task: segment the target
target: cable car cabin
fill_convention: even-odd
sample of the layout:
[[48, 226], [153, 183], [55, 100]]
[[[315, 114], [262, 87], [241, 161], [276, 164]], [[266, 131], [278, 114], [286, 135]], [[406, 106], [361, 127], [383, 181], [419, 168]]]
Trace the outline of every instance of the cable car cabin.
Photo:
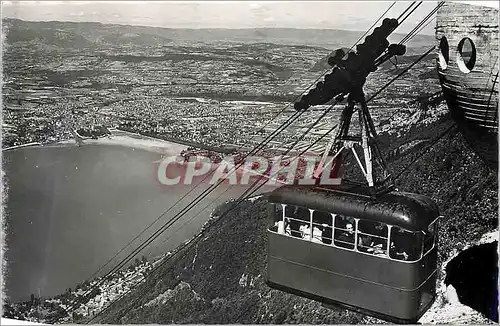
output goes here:
[[339, 306], [393, 322], [404, 323], [415, 323], [432, 304], [435, 298], [437, 265], [437, 221], [439, 214], [436, 204], [428, 197], [409, 193], [391, 192], [374, 200], [369, 195], [346, 193], [338, 190], [293, 186], [283, 186], [270, 194], [272, 224], [268, 230], [268, 257], [267, 282], [270, 287], [332, 305]]

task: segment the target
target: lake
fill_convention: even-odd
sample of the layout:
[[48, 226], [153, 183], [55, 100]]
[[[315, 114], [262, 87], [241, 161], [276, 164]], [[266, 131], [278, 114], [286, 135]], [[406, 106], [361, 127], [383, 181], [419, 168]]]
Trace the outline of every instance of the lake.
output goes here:
[[[4, 204], [4, 213], [7, 229], [7, 253], [6, 293], [12, 301], [28, 299], [31, 293], [52, 296], [63, 292], [89, 277], [140, 232], [193, 187], [189, 185], [163, 186], [156, 179], [160, 153], [138, 148], [106, 144], [89, 144], [79, 147], [69, 144], [65, 145], [38, 147], [27, 147], [4, 152], [4, 167], [8, 196]], [[225, 193], [229, 186], [223, 184], [173, 226], [140, 255], [161, 255], [194, 235], [208, 218], [214, 207], [228, 199], [235, 198], [244, 191], [244, 187], [238, 186]], [[203, 183], [132, 245], [136, 245], [189, 203], [210, 185]], [[207, 204], [211, 205], [186, 226], [180, 227]], [[130, 246], [118, 257], [123, 257], [134, 249]], [[116, 264], [116, 259], [106, 270]]]

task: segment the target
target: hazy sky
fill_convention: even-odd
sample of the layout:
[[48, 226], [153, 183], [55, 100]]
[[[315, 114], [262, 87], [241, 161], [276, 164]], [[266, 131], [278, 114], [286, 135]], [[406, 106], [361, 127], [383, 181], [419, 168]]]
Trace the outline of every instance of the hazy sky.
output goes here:
[[[366, 30], [393, 2], [379, 1], [360, 2], [352, 1], [243, 1], [239, 2], [235, 1], [172, 1], [168, 2], [150, 1], [114, 1], [110, 2], [86, 1], [2, 1], [2, 16], [34, 21], [47, 21], [51, 20], [70, 21], [91, 21], [109, 23], [186, 28], [240, 28], [263, 27], [320, 28], [333, 28], [357, 30]], [[436, 5], [437, 1], [429, 1], [423, 3], [407, 21], [399, 28], [397, 32], [407, 32]], [[395, 4], [388, 14], [389, 17], [396, 17], [411, 3], [402, 1]], [[434, 34], [434, 24], [430, 23], [423, 33], [428, 34]]]

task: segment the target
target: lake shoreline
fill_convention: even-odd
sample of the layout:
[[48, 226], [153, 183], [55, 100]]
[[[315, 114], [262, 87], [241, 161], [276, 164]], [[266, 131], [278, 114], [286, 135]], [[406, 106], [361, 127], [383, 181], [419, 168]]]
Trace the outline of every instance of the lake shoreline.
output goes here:
[[78, 147], [88, 145], [109, 145], [129, 147], [137, 149], [141, 149], [161, 154], [171, 154], [172, 150], [179, 153], [189, 146], [170, 140], [166, 140], [119, 129], [110, 129], [111, 135], [100, 137], [97, 139], [85, 139], [82, 141], [83, 145], [78, 146], [73, 138], [59, 141], [54, 143], [44, 144], [37, 142], [28, 143], [14, 146], [2, 149], [2, 151], [12, 151], [24, 148], [47, 148], [63, 146], [73, 146]]
[[[175, 206], [174, 211], [189, 205], [198, 192], [211, 186], [207, 184], [197, 185], [195, 191], [193, 186], [181, 184], [177, 187], [161, 185], [157, 179], [158, 163], [166, 156], [178, 156], [187, 146], [138, 134], [113, 129], [111, 136], [85, 140], [80, 147], [72, 139], [50, 144], [26, 144], [7, 151], [4, 155], [4, 171], [8, 179], [8, 193], [4, 205], [10, 212], [7, 227], [13, 232], [6, 237], [9, 248], [7, 257], [8, 269], [7, 293], [12, 301], [27, 300], [30, 293], [37, 294], [38, 288], [42, 297], [50, 297], [64, 291], [65, 287], [71, 286], [87, 277], [149, 223], [162, 214], [166, 208]], [[166, 233], [162, 242], [148, 248], [147, 257], [155, 257], [192, 237], [206, 221], [210, 212], [219, 205], [238, 196], [247, 189], [240, 187], [231, 192], [226, 191], [229, 185], [221, 185], [218, 191], [208, 196], [184, 215], [190, 223], [174, 232]], [[207, 206], [203, 213], [199, 208]], [[21, 205], [28, 200], [30, 205]]]

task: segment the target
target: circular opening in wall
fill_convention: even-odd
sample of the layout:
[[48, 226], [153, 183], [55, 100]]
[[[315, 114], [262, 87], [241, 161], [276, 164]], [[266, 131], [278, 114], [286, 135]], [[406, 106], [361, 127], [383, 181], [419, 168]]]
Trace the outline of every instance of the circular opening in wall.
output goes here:
[[475, 46], [473, 42], [470, 38], [464, 38], [458, 43], [457, 63], [460, 70], [465, 73], [468, 73], [474, 68], [476, 60], [476, 50]]
[[442, 70], [446, 69], [449, 61], [449, 45], [447, 39], [443, 36], [440, 41], [439, 50], [440, 50], [438, 54], [439, 65]]

